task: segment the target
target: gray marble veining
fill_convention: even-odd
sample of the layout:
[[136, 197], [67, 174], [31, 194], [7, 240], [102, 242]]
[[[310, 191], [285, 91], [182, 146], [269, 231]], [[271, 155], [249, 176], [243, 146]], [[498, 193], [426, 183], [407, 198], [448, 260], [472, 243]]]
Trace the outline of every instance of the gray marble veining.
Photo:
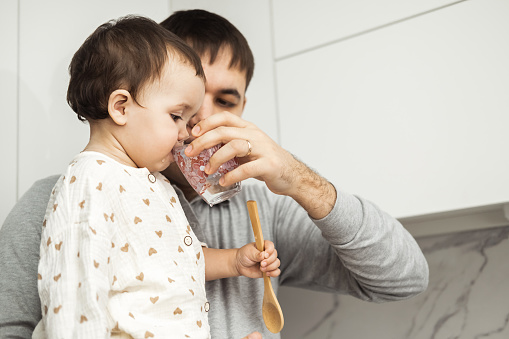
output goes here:
[[330, 339], [342, 338], [347, 339], [422, 339], [469, 338], [505, 339], [509, 338], [509, 226], [496, 228], [420, 238], [417, 240], [427, 259], [430, 269], [430, 281], [428, 289], [420, 295], [405, 301], [376, 304], [361, 301], [348, 296], [339, 296], [291, 288], [282, 288], [279, 297], [285, 316], [285, 325], [281, 338]]

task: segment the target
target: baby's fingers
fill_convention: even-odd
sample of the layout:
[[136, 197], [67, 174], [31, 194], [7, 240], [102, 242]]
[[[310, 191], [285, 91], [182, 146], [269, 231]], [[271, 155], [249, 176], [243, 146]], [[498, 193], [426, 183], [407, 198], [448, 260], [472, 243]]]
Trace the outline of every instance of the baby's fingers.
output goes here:
[[[260, 261], [265, 260], [263, 259], [267, 259], [271, 260], [268, 262], [272, 262], [274, 259], [274, 253], [276, 253], [275, 255], [277, 258], [277, 252], [275, 249], [274, 244], [272, 241], [266, 240], [264, 242], [264, 251], [260, 252]], [[268, 259], [271, 258], [273, 259]]]
[[279, 276], [280, 272], [279, 268], [280, 266], [280, 261], [277, 257], [277, 251], [274, 249], [268, 258], [267, 258], [260, 263], [260, 268], [262, 272], [266, 272], [268, 276]]
[[264, 243], [264, 252], [267, 252], [270, 256], [275, 249], [274, 243], [273, 242], [269, 240], [265, 240]]
[[262, 271], [267, 272], [275, 270], [280, 267], [280, 261], [277, 257], [272, 261], [265, 260], [261, 262], [260, 267]]
[[265, 272], [267, 276], [271, 277], [275, 277], [279, 276], [281, 272], [279, 268], [277, 268], [277, 269], [269, 271], [267, 271]]
[[277, 260], [277, 250], [275, 250], [272, 246], [272, 249], [269, 253], [266, 249], [265, 251], [260, 253], [261, 257], [261, 266], [264, 267], [272, 263]]

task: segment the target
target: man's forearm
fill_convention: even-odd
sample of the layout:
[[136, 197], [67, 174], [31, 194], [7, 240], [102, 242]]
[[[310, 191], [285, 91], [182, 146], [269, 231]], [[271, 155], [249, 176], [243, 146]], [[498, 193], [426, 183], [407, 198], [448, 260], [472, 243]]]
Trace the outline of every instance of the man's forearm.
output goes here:
[[294, 169], [295, 179], [294, 183], [295, 187], [289, 195], [305, 209], [311, 218], [316, 219], [322, 219], [330, 213], [335, 204], [337, 194], [333, 185], [324, 178], [315, 172], [306, 165], [295, 158], [297, 164]]

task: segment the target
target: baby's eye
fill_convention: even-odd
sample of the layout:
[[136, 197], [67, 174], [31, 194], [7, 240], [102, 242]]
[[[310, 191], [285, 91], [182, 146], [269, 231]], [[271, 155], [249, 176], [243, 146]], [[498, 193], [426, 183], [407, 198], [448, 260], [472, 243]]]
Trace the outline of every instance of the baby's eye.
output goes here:
[[171, 116], [174, 121], [180, 120], [183, 118], [180, 116], [175, 114], [171, 114]]

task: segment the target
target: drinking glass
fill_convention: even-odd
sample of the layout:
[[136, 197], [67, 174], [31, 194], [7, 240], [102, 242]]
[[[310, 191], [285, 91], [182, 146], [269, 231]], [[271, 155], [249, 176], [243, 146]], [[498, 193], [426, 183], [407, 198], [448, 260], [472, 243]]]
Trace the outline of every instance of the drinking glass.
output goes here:
[[222, 145], [219, 144], [211, 148], [203, 150], [197, 157], [189, 157], [185, 155], [185, 150], [188, 145], [178, 146], [173, 149], [173, 156], [179, 168], [189, 183], [193, 188], [211, 207], [230, 198], [240, 192], [241, 188], [240, 182], [238, 182], [226, 187], [219, 185], [219, 180], [223, 175], [236, 168], [239, 164], [236, 157], [223, 164], [219, 168], [215, 173], [208, 175], [203, 171], [210, 158]]

